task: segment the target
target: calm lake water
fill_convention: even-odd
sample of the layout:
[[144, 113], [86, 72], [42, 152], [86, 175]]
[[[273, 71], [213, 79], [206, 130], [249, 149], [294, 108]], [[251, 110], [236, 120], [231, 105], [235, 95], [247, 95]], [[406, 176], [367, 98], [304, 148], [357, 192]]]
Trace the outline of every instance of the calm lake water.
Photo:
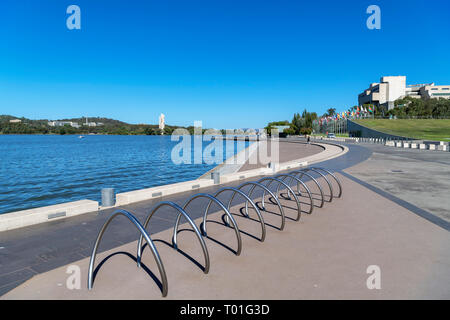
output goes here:
[[[180, 142], [172, 141], [170, 136], [138, 136], [88, 135], [81, 139], [73, 135], [0, 135], [0, 214], [10, 212], [84, 199], [101, 201], [101, 188], [113, 187], [117, 193], [195, 179], [217, 165], [215, 164], [174, 164], [171, 159], [172, 148]], [[234, 142], [232, 148], [224, 148], [223, 160], [248, 146], [248, 142]], [[203, 149], [212, 142], [203, 141]]]

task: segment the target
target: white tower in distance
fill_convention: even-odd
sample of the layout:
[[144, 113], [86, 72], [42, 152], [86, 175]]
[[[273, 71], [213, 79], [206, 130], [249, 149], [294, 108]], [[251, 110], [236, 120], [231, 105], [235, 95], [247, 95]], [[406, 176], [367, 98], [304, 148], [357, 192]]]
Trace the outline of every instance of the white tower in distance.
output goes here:
[[164, 134], [163, 131], [165, 127], [165, 116], [162, 112], [159, 117], [159, 129], [161, 130], [161, 134]]

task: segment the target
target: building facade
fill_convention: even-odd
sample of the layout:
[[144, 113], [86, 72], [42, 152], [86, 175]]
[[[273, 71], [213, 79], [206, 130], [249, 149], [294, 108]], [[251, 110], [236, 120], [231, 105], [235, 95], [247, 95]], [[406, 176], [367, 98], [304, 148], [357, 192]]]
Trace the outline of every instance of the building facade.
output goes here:
[[394, 104], [396, 100], [409, 96], [415, 98], [427, 99], [436, 98], [441, 98], [450, 99], [450, 86], [448, 85], [437, 86], [433, 83], [427, 84], [406, 85], [406, 76], [386, 76], [381, 78], [379, 83], [372, 83], [369, 88], [360, 93], [358, 97], [358, 105], [361, 106], [365, 104], [371, 104], [383, 107], [389, 110], [395, 108]]

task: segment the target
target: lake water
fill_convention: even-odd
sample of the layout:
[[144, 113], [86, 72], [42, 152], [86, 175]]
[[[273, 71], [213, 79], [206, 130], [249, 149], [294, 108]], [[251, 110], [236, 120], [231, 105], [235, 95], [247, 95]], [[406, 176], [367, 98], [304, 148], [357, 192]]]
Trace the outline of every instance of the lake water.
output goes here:
[[[118, 193], [195, 179], [218, 164], [174, 164], [171, 159], [172, 148], [180, 142], [172, 141], [170, 136], [126, 136], [104, 135], [88, 135], [81, 139], [73, 135], [0, 135], [0, 214], [10, 212], [84, 199], [101, 201], [101, 188], [112, 187]], [[248, 142], [234, 142], [226, 148], [224, 140], [223, 160], [248, 146]], [[211, 142], [204, 141], [203, 149]]]

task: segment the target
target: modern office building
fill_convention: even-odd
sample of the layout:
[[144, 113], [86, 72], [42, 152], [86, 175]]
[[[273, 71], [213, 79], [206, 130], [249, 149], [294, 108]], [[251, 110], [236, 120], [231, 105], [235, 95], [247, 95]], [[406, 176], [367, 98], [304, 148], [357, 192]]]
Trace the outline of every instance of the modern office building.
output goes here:
[[78, 128], [81, 126], [78, 123], [69, 121], [48, 121], [48, 125], [54, 127], [56, 127], [68, 125], [72, 127]]
[[443, 86], [437, 86], [433, 83], [408, 85], [406, 83], [406, 76], [386, 76], [381, 78], [380, 83], [372, 83], [369, 88], [363, 91], [358, 97], [358, 105], [361, 106], [365, 104], [371, 104], [384, 107], [388, 110], [393, 109], [395, 100], [408, 96], [416, 98], [428, 99], [435, 98], [443, 98], [450, 99], [450, 86], [447, 85]]

